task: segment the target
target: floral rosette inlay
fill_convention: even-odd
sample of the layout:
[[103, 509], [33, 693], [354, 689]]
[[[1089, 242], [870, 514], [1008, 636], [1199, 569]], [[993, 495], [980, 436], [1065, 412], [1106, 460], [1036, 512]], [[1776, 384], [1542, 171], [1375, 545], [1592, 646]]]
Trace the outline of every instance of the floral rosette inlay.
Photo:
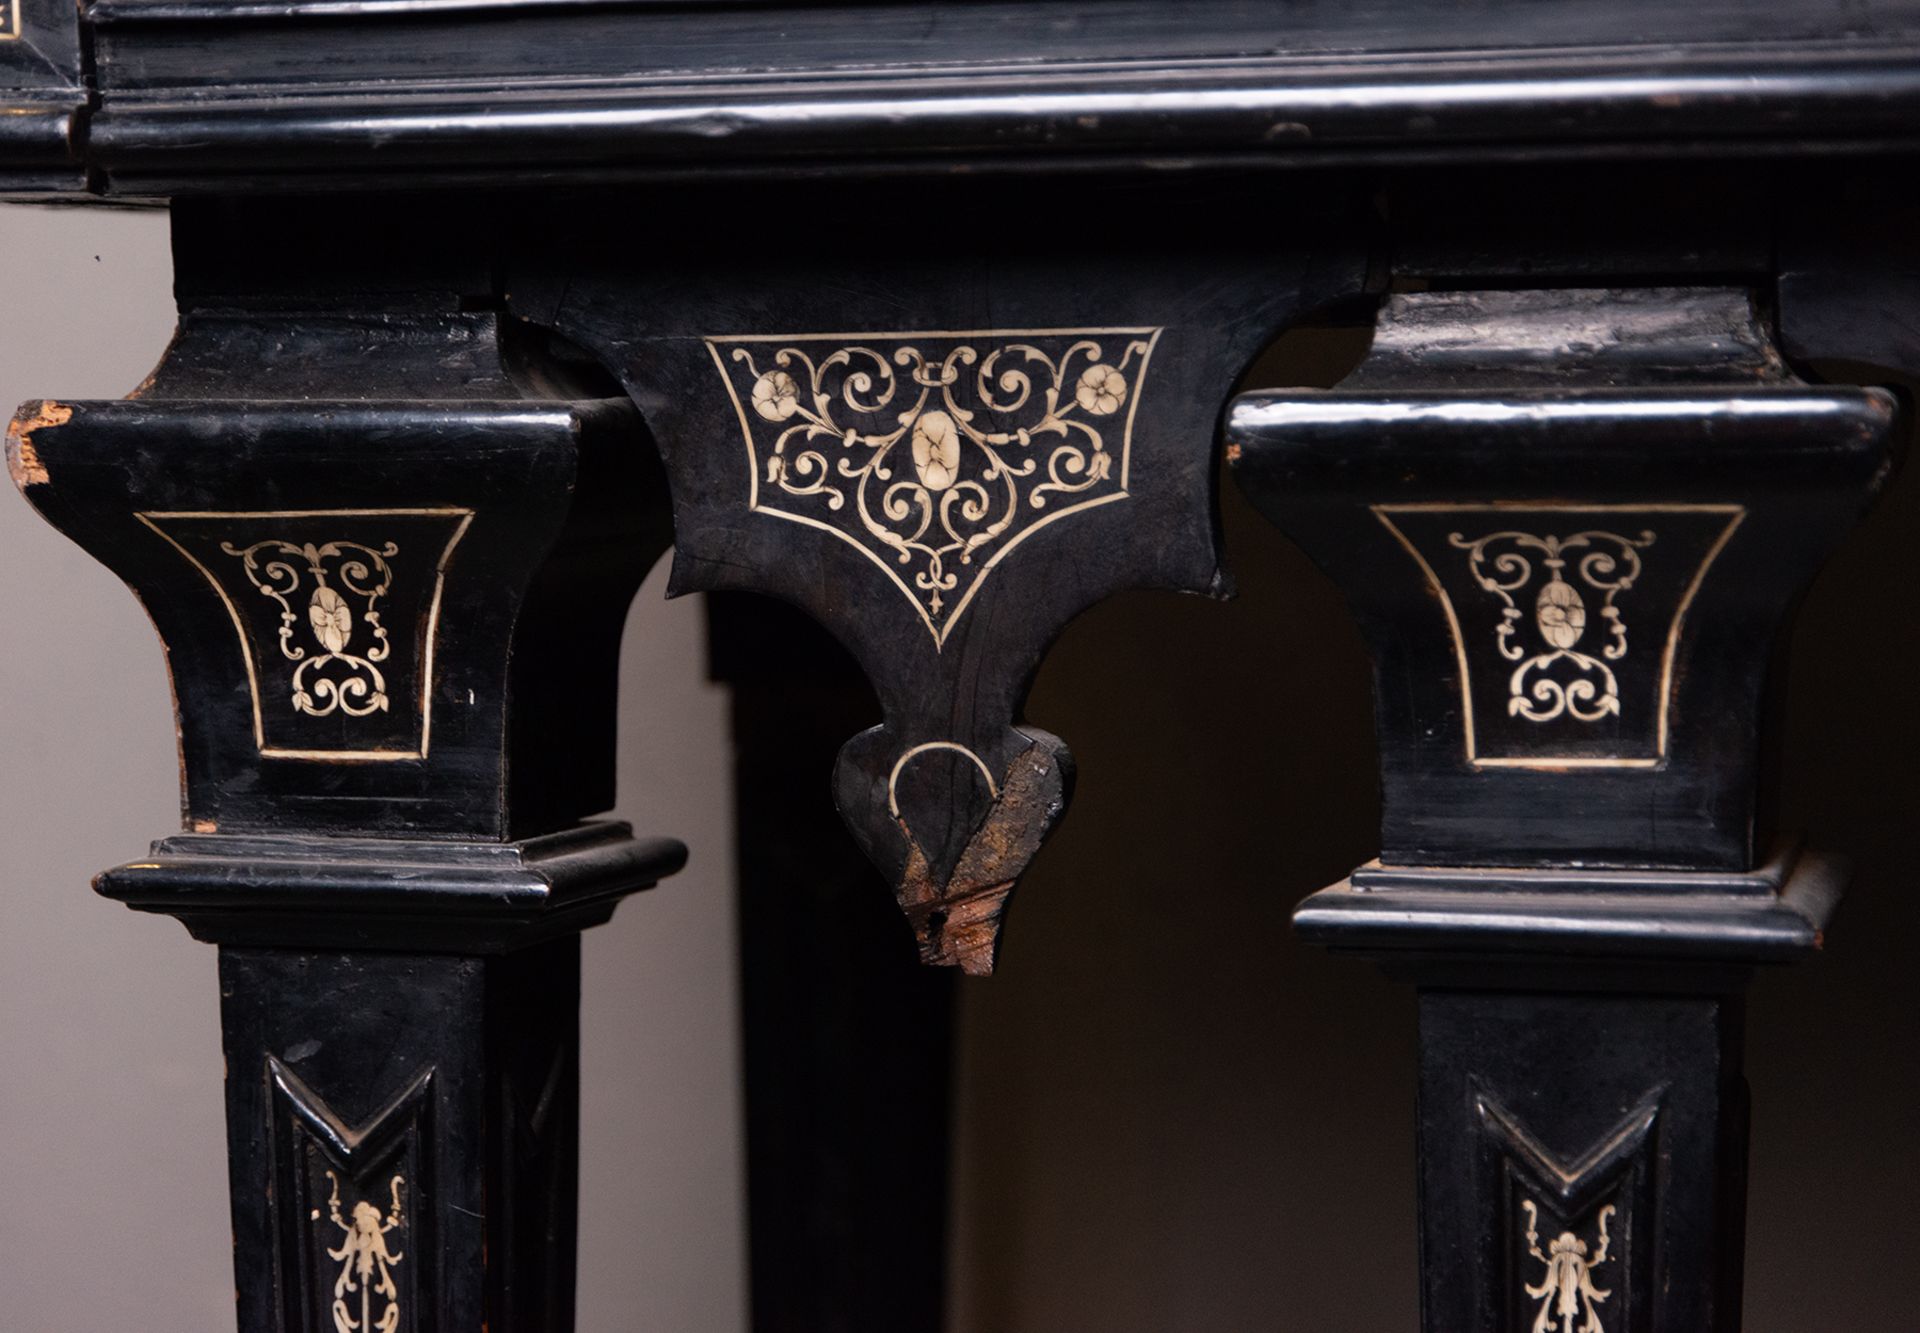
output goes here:
[[827, 528], [887, 568], [940, 644], [992, 565], [1032, 530], [1076, 510], [1124, 497], [1132, 418], [1157, 330], [1125, 330], [1067, 334], [874, 335], [861, 339], [710, 340], [737, 407], [749, 450], [751, 508]]

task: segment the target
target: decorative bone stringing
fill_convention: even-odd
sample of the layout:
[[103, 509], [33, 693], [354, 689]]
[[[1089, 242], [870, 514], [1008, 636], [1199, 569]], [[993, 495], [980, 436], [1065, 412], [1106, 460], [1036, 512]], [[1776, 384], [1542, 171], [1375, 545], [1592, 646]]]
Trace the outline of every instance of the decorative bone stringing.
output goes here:
[[750, 509], [839, 534], [876, 563], [915, 607], [939, 648], [994, 567], [1029, 535], [1080, 510], [1126, 498], [1133, 424], [1158, 328], [1073, 334], [1010, 331], [952, 335], [890, 335], [855, 344], [834, 337], [757, 340], [708, 339], [746, 436]]

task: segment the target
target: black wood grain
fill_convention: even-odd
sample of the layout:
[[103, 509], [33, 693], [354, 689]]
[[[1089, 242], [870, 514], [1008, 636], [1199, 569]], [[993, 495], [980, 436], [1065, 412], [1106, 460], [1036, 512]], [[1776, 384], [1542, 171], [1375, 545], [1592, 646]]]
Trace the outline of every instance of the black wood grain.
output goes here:
[[1628, 144], [1701, 155], [1736, 147], [1786, 153], [1908, 146], [1920, 79], [1920, 20], [1909, 0], [1606, 5], [1495, 0], [1441, 8], [1402, 0], [1276, 5], [1243, 0], [1112, 0], [1084, 6], [1049, 0], [839, 4], [597, 3], [545, 0], [220, 3], [216, 0], [99, 0], [76, 21], [53, 0], [24, 0], [22, 38], [0, 42], [0, 84], [14, 99], [0, 136], [0, 189], [147, 195], [357, 182], [409, 186], [428, 178], [498, 184], [800, 163], [846, 171], [905, 161], [924, 174], [1038, 163], [1289, 165], [1424, 153], [1438, 160], [1520, 151], [1547, 156]]

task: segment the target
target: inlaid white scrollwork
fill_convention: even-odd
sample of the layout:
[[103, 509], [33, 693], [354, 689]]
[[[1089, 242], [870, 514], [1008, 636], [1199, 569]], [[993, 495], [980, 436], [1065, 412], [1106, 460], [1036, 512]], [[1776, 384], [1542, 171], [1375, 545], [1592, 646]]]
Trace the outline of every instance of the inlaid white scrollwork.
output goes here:
[[[1131, 330], [1056, 334], [866, 335], [869, 341], [831, 340], [810, 348], [811, 338], [711, 340], [716, 361], [743, 369], [751, 385], [744, 393], [728, 378], [755, 467], [753, 506], [826, 528], [852, 542], [894, 575], [940, 643], [989, 566], [1034, 528], [1083, 504], [1124, 497], [1128, 434], [1155, 331]], [[759, 501], [762, 485], [809, 504], [785, 510]]]
[[1592, 1272], [1608, 1262], [1611, 1239], [1608, 1228], [1617, 1206], [1609, 1204], [1598, 1215], [1598, 1245], [1590, 1252], [1588, 1243], [1571, 1231], [1564, 1231], [1542, 1251], [1538, 1233], [1538, 1206], [1531, 1200], [1523, 1200], [1521, 1205], [1527, 1216], [1527, 1249], [1530, 1256], [1545, 1267], [1539, 1282], [1522, 1285], [1527, 1298], [1541, 1303], [1530, 1333], [1605, 1333], [1597, 1308], [1610, 1297], [1612, 1291], [1597, 1287]]
[[[330, 1311], [335, 1333], [396, 1333], [402, 1317], [400, 1294], [391, 1272], [405, 1259], [404, 1253], [396, 1253], [388, 1246], [387, 1235], [405, 1223], [402, 1201], [403, 1176], [395, 1175], [389, 1183], [391, 1206], [384, 1218], [376, 1205], [364, 1199], [354, 1205], [349, 1215], [342, 1216], [338, 1177], [331, 1169], [325, 1173], [332, 1185], [329, 1207], [330, 1220], [345, 1234], [339, 1246], [327, 1250], [327, 1256], [343, 1265], [333, 1285]], [[357, 1320], [348, 1298], [359, 1295]], [[374, 1316], [375, 1297], [380, 1302], [377, 1320]]]
[[[1627, 656], [1627, 628], [1614, 599], [1634, 585], [1642, 570], [1640, 550], [1656, 541], [1651, 530], [1632, 538], [1596, 529], [1562, 537], [1507, 529], [1469, 540], [1459, 531], [1449, 534], [1449, 543], [1469, 553], [1470, 572], [1477, 583], [1504, 603], [1495, 641], [1501, 656], [1517, 665], [1509, 677], [1508, 714], [1536, 722], [1548, 722], [1564, 716], [1590, 723], [1621, 712], [1618, 685], [1611, 665]], [[1547, 575], [1532, 600], [1532, 622], [1545, 650], [1529, 652], [1518, 640], [1525, 613], [1513, 595], [1535, 583], [1535, 559]], [[1598, 610], [1607, 640], [1596, 656], [1579, 649], [1589, 626], [1587, 600], [1567, 574], [1570, 566], [1578, 582], [1601, 597]]]
[[[284, 658], [297, 664], [291, 684], [293, 709], [319, 718], [338, 712], [359, 718], [390, 708], [384, 675], [376, 664], [386, 660], [392, 650], [376, 604], [392, 585], [393, 572], [387, 561], [399, 551], [390, 541], [378, 549], [355, 542], [300, 543], [266, 539], [243, 548], [222, 541], [220, 550], [241, 560], [251, 585], [280, 605], [279, 647]], [[363, 652], [351, 652], [357, 626], [365, 626], [369, 643]], [[317, 653], [310, 653], [308, 644], [295, 642], [303, 618]], [[304, 617], [293, 608], [304, 589]], [[350, 597], [360, 601], [357, 614]]]

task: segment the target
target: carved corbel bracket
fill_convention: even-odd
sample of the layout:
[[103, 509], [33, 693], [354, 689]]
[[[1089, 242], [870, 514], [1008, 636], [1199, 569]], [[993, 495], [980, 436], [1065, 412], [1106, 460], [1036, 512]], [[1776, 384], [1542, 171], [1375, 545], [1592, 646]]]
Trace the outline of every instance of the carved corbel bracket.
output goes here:
[[143, 601], [166, 646], [180, 733], [185, 824], [192, 833], [340, 832], [391, 837], [523, 838], [567, 827], [613, 802], [612, 720], [618, 640], [632, 593], [668, 540], [664, 498], [638, 418], [627, 401], [525, 390], [505, 370], [494, 316], [271, 317], [193, 314], [143, 393], [127, 401], [29, 404], [14, 422], [7, 450], [14, 479], [42, 514], [122, 577]]
[[1878, 389], [1808, 387], [1787, 374], [1740, 292], [1432, 293], [1391, 298], [1368, 360], [1338, 390], [1250, 394], [1236, 402], [1228, 424], [1229, 453], [1239, 484], [1344, 590], [1373, 655], [1383, 783], [1382, 862], [1389, 866], [1628, 867], [1745, 873], [1772, 849], [1761, 775], [1774, 648], [1800, 592], [1886, 479], [1898, 414], [1893, 396]]
[[[1021, 720], [1021, 703], [1048, 644], [1076, 614], [1114, 592], [1139, 586], [1219, 593], [1213, 442], [1219, 409], [1258, 349], [1305, 311], [1357, 290], [1363, 273], [1353, 247], [1230, 222], [1184, 245], [1155, 231], [1167, 195], [1093, 200], [1066, 189], [1048, 228], [992, 228], [963, 190], [917, 185], [909, 206], [953, 221], [937, 244], [884, 218], [851, 217], [798, 189], [784, 207], [778, 242], [730, 214], [677, 219], [671, 265], [635, 265], [625, 231], [584, 223], [539, 249], [565, 262], [535, 265], [509, 282], [511, 308], [593, 350], [625, 381], [662, 448], [674, 497], [676, 550], [672, 590], [729, 589], [766, 593], [800, 606], [846, 644], [878, 692], [884, 721], [845, 744], [832, 787], [847, 827], [893, 886], [927, 962], [989, 972], [1009, 891], [1066, 807], [1073, 765], [1062, 740]], [[976, 251], [966, 240], [969, 215], [991, 235]]]

